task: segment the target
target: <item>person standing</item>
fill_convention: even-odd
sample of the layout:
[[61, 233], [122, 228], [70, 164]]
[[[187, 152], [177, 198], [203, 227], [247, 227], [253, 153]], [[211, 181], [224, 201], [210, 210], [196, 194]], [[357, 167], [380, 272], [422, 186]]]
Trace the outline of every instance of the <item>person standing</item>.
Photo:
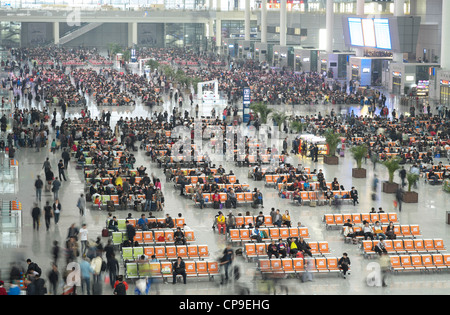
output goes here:
[[39, 174], [35, 182], [36, 196], [36, 201], [41, 201], [42, 192], [43, 184], [44, 186], [42, 179], [41, 181]]
[[79, 235], [81, 244], [81, 251], [83, 255], [86, 253], [87, 247], [88, 235], [88, 231], [86, 227], [86, 224], [83, 224], [79, 231]]
[[55, 225], [58, 225], [59, 220], [61, 211], [61, 204], [59, 203], [59, 199], [55, 199], [55, 201], [53, 205], [53, 209]]
[[46, 205], [44, 207], [44, 215], [46, 227], [47, 232], [49, 230], [51, 218], [53, 217], [53, 211], [51, 206], [50, 205], [49, 201], [46, 201]]
[[36, 229], [39, 231], [39, 227], [40, 223], [39, 221], [41, 213], [41, 209], [39, 208], [37, 203], [35, 202], [31, 212], [32, 217], [33, 221], [33, 230]]

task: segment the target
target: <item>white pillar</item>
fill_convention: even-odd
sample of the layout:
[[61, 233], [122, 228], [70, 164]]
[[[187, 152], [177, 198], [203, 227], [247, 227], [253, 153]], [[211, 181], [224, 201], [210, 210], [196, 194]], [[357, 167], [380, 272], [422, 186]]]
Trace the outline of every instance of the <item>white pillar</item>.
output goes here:
[[221, 0], [216, 0], [216, 11], [221, 11]]
[[394, 3], [394, 16], [405, 16], [404, 9], [405, 0], [395, 0]]
[[357, 15], [359, 16], [364, 15], [365, 9], [365, 0], [357, 0], [357, 4], [356, 2], [357, 8]]
[[216, 47], [218, 47], [220, 48], [222, 44], [221, 41], [221, 34], [222, 36], [221, 27], [221, 20], [218, 18], [216, 18]]
[[[365, 0], [357, 0], [357, 15], [359, 16], [363, 16], [365, 13]], [[354, 50], [356, 50], [356, 57], [363, 57], [364, 55], [364, 48], [360, 47], [358, 47]]]
[[450, 22], [449, 18], [450, 10], [450, 1], [446, 0], [442, 0], [442, 14], [441, 39], [441, 55], [440, 59], [442, 68], [450, 71]]
[[281, 0], [280, 15], [280, 46], [286, 46], [287, 26], [286, 20], [287, 16], [287, 5], [286, 0]]
[[244, 28], [245, 26], [245, 32], [244, 37], [245, 41], [250, 41], [250, 0], [244, 0], [245, 2], [245, 23]]
[[[394, 16], [404, 16], [404, 5], [405, 1], [403, 0], [395, 0], [394, 3]], [[393, 53], [393, 62], [396, 63], [403, 63], [403, 59], [404, 55], [401, 53]]]
[[54, 44], [57, 45], [59, 44], [60, 39], [60, 35], [59, 22], [54, 22], [53, 25], [53, 30]]
[[327, 42], [326, 50], [329, 54], [333, 53], [333, 44], [334, 24], [334, 1], [332, 0], [327, 0], [326, 5], [326, 44]]
[[262, 0], [261, 7], [261, 43], [267, 44], [267, 0]]
[[137, 22], [129, 22], [128, 25], [128, 46], [130, 47], [138, 43], [137, 34]]

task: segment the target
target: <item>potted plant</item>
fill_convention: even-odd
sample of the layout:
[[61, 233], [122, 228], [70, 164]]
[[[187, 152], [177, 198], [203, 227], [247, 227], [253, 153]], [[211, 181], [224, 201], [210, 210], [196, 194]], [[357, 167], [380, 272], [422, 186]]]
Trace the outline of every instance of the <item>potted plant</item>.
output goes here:
[[407, 175], [408, 187], [408, 191], [403, 193], [403, 197], [402, 198], [403, 202], [408, 203], [418, 203], [418, 193], [411, 190], [413, 185], [419, 180], [419, 175], [411, 173], [408, 173]]
[[261, 102], [257, 102], [250, 105], [250, 109], [254, 112], [258, 114], [261, 120], [262, 125], [267, 123], [268, 116], [273, 112], [273, 109], [267, 108], [269, 107], [265, 104]]
[[339, 161], [339, 159], [336, 155], [336, 150], [338, 145], [341, 140], [341, 135], [330, 128], [325, 131], [324, 135], [328, 149], [328, 154], [324, 156], [324, 163], [330, 165], [337, 165]]
[[350, 150], [351, 153], [357, 164], [357, 167], [352, 169], [352, 177], [357, 178], [366, 178], [366, 169], [362, 168], [362, 159], [367, 156], [368, 150], [367, 145], [365, 144], [361, 144], [359, 145], [353, 146]]
[[396, 193], [397, 190], [399, 185], [398, 184], [394, 182], [394, 175], [397, 170], [400, 169], [400, 159], [397, 157], [393, 157], [381, 163], [387, 168], [389, 175], [389, 180], [384, 182], [383, 183], [383, 192], [388, 193]]
[[278, 127], [279, 132], [281, 133], [281, 128], [283, 124], [284, 123], [285, 123], [288, 117], [285, 113], [281, 112], [276, 112], [272, 114], [272, 119], [276, 124]]
[[299, 121], [295, 120], [290, 125], [291, 130], [295, 131], [294, 132], [294, 133], [299, 134], [299, 133], [301, 134], [306, 127], [306, 123], [303, 123]]

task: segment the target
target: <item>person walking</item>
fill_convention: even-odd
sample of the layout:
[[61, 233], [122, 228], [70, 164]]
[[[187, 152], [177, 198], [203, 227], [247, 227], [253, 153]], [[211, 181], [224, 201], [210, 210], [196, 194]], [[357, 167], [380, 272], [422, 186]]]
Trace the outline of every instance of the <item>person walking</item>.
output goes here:
[[59, 180], [62, 181], [61, 177], [65, 178], [64, 179], [64, 181], [67, 181], [65, 174], [65, 170], [64, 163], [62, 159], [61, 158], [58, 164]]
[[94, 272], [93, 269], [90, 264], [87, 257], [83, 257], [82, 261], [80, 262], [81, 280], [82, 291], [84, 295], [85, 289], [86, 287], [87, 295], [90, 295], [91, 278], [91, 274], [95, 273]]
[[402, 207], [403, 190], [403, 189], [399, 187], [396, 192], [396, 199], [399, 211], [400, 213], [402, 209]]
[[77, 206], [80, 211], [80, 215], [83, 216], [85, 216], [86, 201], [84, 195], [85, 194], [80, 194], [80, 196], [77, 202]]
[[48, 279], [50, 283], [50, 294], [55, 295], [57, 295], [58, 285], [59, 277], [59, 273], [57, 265], [54, 263], [52, 263], [52, 268], [48, 275]]
[[227, 244], [227, 245], [223, 252], [223, 256], [221, 259], [220, 265], [223, 265], [224, 267], [224, 278], [221, 282], [221, 284], [223, 284], [228, 281], [229, 277], [229, 272], [228, 274], [229, 268], [233, 262], [234, 258], [234, 254], [233, 249], [232, 249], [230, 244]]
[[403, 166], [402, 168], [399, 172], [399, 175], [401, 179], [402, 183], [401, 182], [402, 188], [406, 186], [406, 177], [407, 173], [405, 169], [404, 168]]
[[41, 210], [38, 206], [39, 205], [35, 202], [31, 212], [32, 217], [33, 221], [33, 230], [35, 230], [39, 231], [40, 220]]
[[113, 253], [112, 252], [111, 256], [107, 257], [107, 268], [109, 272], [110, 284], [112, 289], [114, 289], [114, 283], [116, 282], [117, 278], [117, 274], [119, 271], [119, 264], [117, 259], [115, 258], [115, 254]]
[[64, 148], [62, 154], [62, 156], [61, 156], [64, 162], [64, 169], [68, 169], [68, 164], [70, 160], [70, 153], [65, 149], [67, 148]]
[[39, 175], [38, 174], [36, 181], [35, 180], [36, 197], [36, 201], [41, 201], [42, 191], [43, 186], [44, 184]]
[[53, 216], [53, 210], [51, 206], [49, 201], [46, 201], [46, 205], [44, 207], [44, 217], [46, 226], [46, 230], [48, 231], [50, 226], [51, 219]]
[[126, 292], [128, 288], [128, 286], [126, 282], [124, 282], [123, 277], [121, 274], [114, 285], [114, 289], [113, 294], [116, 295], [126, 295]]
[[59, 197], [59, 192], [61, 185], [61, 181], [57, 178], [56, 177], [52, 184], [52, 191], [54, 195], [54, 200], [57, 200]]

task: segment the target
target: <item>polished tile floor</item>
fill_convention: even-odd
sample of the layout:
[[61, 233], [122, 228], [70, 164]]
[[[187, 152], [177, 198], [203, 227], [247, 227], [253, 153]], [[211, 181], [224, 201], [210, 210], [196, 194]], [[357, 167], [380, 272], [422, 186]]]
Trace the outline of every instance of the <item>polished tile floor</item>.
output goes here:
[[[337, 230], [326, 230], [322, 219], [324, 214], [335, 213], [369, 212], [372, 207], [382, 207], [388, 212], [397, 212], [401, 224], [419, 224], [424, 238], [443, 238], [446, 246], [450, 245], [450, 226], [446, 224], [446, 213], [450, 199], [439, 186], [430, 186], [422, 181], [418, 184], [419, 204], [404, 205], [401, 213], [393, 209], [393, 196], [378, 192], [378, 200], [371, 201], [371, 185], [374, 173], [371, 162], [367, 162], [368, 175], [366, 179], [353, 179], [350, 175], [354, 162], [348, 152], [337, 166], [324, 165], [320, 158], [316, 164], [309, 159], [295, 157], [295, 161], [316, 169], [323, 169], [327, 182], [336, 177], [345, 188], [357, 187], [360, 195], [360, 204], [355, 207], [351, 205], [342, 206], [339, 210], [326, 206], [313, 208], [293, 206], [288, 200], [280, 199], [274, 189], [265, 187], [263, 182], [255, 182], [247, 177], [248, 168], [239, 168], [229, 163], [223, 163], [226, 170], [232, 169], [241, 183], [249, 183], [251, 188], [257, 187], [263, 192], [265, 205], [263, 212], [268, 214], [272, 206], [283, 211], [289, 209], [294, 222], [300, 222], [309, 228], [312, 241], [327, 240], [333, 255], [340, 257], [343, 252], [347, 252], [352, 262], [352, 274], [345, 280], [335, 275], [315, 275], [313, 282], [302, 283], [297, 279], [287, 279], [282, 281], [290, 294], [354, 294], [358, 295], [377, 294], [383, 295], [400, 294], [446, 294], [450, 286], [449, 273], [437, 274], [413, 273], [390, 276], [388, 287], [384, 288], [371, 285], [371, 265], [376, 259], [364, 259], [356, 245], [345, 244]], [[42, 164], [47, 156], [55, 169], [61, 153], [51, 154], [48, 149], [37, 152], [33, 149], [18, 149], [16, 157], [19, 162], [19, 181], [17, 194], [0, 193], [3, 199], [19, 199], [23, 205], [23, 226], [19, 233], [2, 233], [0, 241], [2, 252], [0, 261], [1, 278], [7, 278], [10, 262], [15, 261], [25, 264], [25, 259], [30, 258], [41, 266], [45, 276], [50, 269], [50, 250], [54, 239], [62, 243], [66, 238], [68, 228], [73, 223], [79, 226], [85, 221], [89, 232], [89, 239], [95, 240], [100, 235], [107, 216], [106, 211], [88, 210], [85, 217], [80, 217], [76, 204], [78, 196], [84, 189], [84, 182], [82, 172], [75, 169], [75, 165], [71, 162], [68, 171], [68, 181], [61, 184], [60, 199], [63, 207], [60, 222], [56, 227], [53, 223], [47, 233], [42, 221], [40, 231], [34, 231], [30, 212], [35, 198], [34, 181], [37, 175], [43, 175]], [[193, 205], [192, 201], [179, 196], [179, 191], [163, 180], [163, 189], [166, 201], [164, 212], [155, 214], [161, 218], [167, 213], [175, 216], [180, 212], [186, 219], [187, 225], [195, 231], [198, 244], [208, 244], [213, 259], [218, 256], [227, 243], [224, 236], [213, 232], [212, 225], [216, 210], [209, 208], [201, 210]], [[259, 277], [254, 278], [256, 264], [237, 259], [236, 263], [240, 265], [243, 276], [241, 280], [224, 285], [220, 285], [217, 279], [213, 282], [188, 278], [188, 285], [179, 284], [175, 286], [164, 284], [152, 289], [151, 294], [189, 294], [196, 295], [241, 294], [246, 287], [251, 294], [268, 294], [267, 283], [262, 282]], [[122, 116], [134, 117], [148, 115], [149, 109], [138, 104], [134, 107], [109, 107], [104, 109], [112, 111], [112, 126]], [[142, 164], [158, 177], [164, 178], [162, 171], [141, 151], [137, 154], [137, 166]], [[327, 106], [296, 106], [294, 112], [303, 115], [320, 111], [324, 114], [332, 110]], [[379, 164], [376, 168], [376, 175], [382, 180], [387, 179], [387, 171]], [[398, 100], [390, 97], [388, 105], [402, 112], [406, 110], [398, 105]], [[254, 215], [259, 211], [247, 206], [241, 206], [234, 213], [250, 211]], [[121, 212], [116, 210], [115, 215], [124, 218], [128, 212], [137, 218], [141, 213], [132, 211]], [[79, 115], [78, 108], [70, 108], [68, 114], [73, 117]], [[89, 106], [93, 115], [98, 115], [102, 109]], [[354, 109], [357, 115], [360, 111], [360, 107], [342, 107], [344, 111]], [[105, 284], [102, 293], [109, 295], [113, 291]], [[52, 201], [52, 196], [48, 193], [43, 196], [43, 205], [47, 199]], [[167, 101], [162, 108], [172, 110], [172, 105]], [[133, 294], [135, 287], [131, 284], [128, 294]], [[61, 118], [58, 114], [58, 125]], [[62, 263], [60, 269], [65, 267]]]

